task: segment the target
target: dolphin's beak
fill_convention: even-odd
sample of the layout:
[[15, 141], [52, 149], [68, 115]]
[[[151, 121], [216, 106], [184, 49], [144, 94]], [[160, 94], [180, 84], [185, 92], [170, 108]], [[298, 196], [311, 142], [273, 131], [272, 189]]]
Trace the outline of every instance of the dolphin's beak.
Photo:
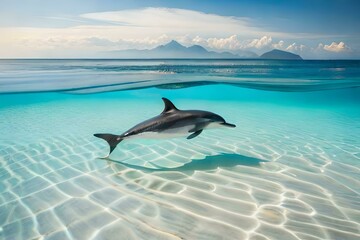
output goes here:
[[232, 124], [224, 122], [225, 123], [221, 123], [221, 125], [228, 127], [230, 127], [234, 128], [237, 126], [234, 124]]

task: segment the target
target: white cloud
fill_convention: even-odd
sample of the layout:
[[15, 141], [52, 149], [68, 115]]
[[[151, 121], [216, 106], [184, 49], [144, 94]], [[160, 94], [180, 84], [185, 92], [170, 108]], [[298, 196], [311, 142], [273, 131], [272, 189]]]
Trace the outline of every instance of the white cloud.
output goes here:
[[188, 45], [196, 44], [201, 45], [207, 48], [213, 49], [224, 50], [229, 50], [252, 49], [260, 49], [271, 45], [272, 38], [268, 36], [264, 36], [258, 39], [257, 38], [253, 39], [242, 39], [236, 35], [232, 35], [225, 38], [203, 38], [199, 36], [192, 38], [188, 36], [183, 38], [175, 39], [182, 43]]
[[254, 39], [248, 44], [247, 45], [248, 49], [249, 48], [253, 47], [258, 49], [263, 48], [271, 44], [272, 40], [272, 37], [266, 36], [261, 37], [263, 38], [258, 39]]
[[[184, 35], [191, 39], [200, 36], [205, 39], [212, 38], [224, 38], [224, 36], [241, 35], [244, 39], [255, 38], [264, 32], [264, 29], [260, 29], [252, 26], [249, 19], [229, 16], [224, 16], [183, 9], [157, 8], [146, 8], [142, 9], [125, 10], [114, 12], [105, 12], [84, 14], [76, 18], [78, 21], [73, 23], [74, 27], [59, 27], [55, 28], [33, 27], [0, 27], [0, 57], [26, 57], [31, 56], [31, 52], [38, 57], [44, 57], [50, 54], [52, 56], [57, 55], [62, 56], [64, 52], [74, 50], [74, 56], [79, 57], [77, 52], [95, 53], [95, 51], [131, 48], [151, 48], [157, 45], [162, 44], [171, 39], [184, 40]], [[50, 53], [39, 55], [42, 50]], [[167, 36], [167, 39], [159, 39], [161, 36]], [[63, 18], [55, 18], [60, 21]]]
[[284, 49], [285, 45], [283, 40], [281, 40], [277, 43], [272, 44], [272, 47], [276, 49]]
[[202, 36], [218, 36], [234, 34], [252, 35], [254, 36], [265, 30], [252, 26], [249, 19], [230, 16], [224, 16], [196, 11], [183, 9], [169, 8], [142, 8], [144, 9], [120, 10], [122, 11], [90, 13], [81, 15], [84, 19], [96, 20], [103, 24], [114, 24], [113, 27], [124, 28], [131, 31], [133, 35], [137, 32], [148, 35], [153, 34], [159, 35], [165, 33], [169, 35], [175, 34], [176, 35], [197, 34], [201, 33]]
[[346, 44], [344, 42], [340, 41], [339, 43], [335, 42], [330, 43], [332, 44], [327, 44], [319, 43], [316, 48], [311, 48], [311, 57], [314, 58], [338, 59], [358, 59], [357, 51], [356, 51], [351, 48]]
[[230, 50], [239, 49], [243, 47], [243, 45], [242, 43], [239, 39], [237, 35], [233, 35], [227, 38], [209, 38], [205, 41], [207, 45], [207, 47], [211, 48], [220, 49], [232, 49]]
[[293, 52], [300, 52], [305, 50], [306, 49], [308, 48], [305, 46], [306, 45], [293, 43], [291, 44], [287, 47], [286, 48], [285, 50]]
[[206, 39], [199, 37], [201, 36], [196, 36], [196, 37], [192, 39], [191, 37], [187, 36], [183, 38], [180, 38], [180, 42], [181, 42], [187, 45], [191, 45], [194, 44], [206, 46], [208, 45], [208, 43]]
[[[216, 50], [250, 50], [259, 53], [274, 48], [292, 51], [305, 51], [310, 49], [301, 44], [285, 44], [286, 39], [317, 37], [302, 33], [288, 33], [269, 31], [254, 25], [250, 19], [212, 14], [192, 10], [168, 8], [145, 8], [141, 9], [125, 10], [111, 12], [89, 13], [69, 18], [55, 17], [50, 18], [62, 21], [72, 22], [74, 26], [70, 27], [45, 28], [41, 27], [0, 27], [0, 57], [71, 57], [96, 56], [96, 52], [134, 48], [139, 49], [149, 49], [168, 42], [173, 39], [187, 46], [197, 44]], [[321, 45], [322, 51], [342, 52], [349, 48], [342, 42], [338, 43], [334, 42], [329, 45]], [[273, 39], [285, 39], [274, 43]]]
[[337, 42], [333, 42], [329, 45], [324, 45], [321, 43], [319, 44], [319, 48], [321, 48], [327, 51], [334, 52], [339, 53], [337, 52], [342, 52], [350, 50], [350, 48], [343, 42], [335, 43]]
[[294, 43], [287, 45], [284, 40], [280, 40], [279, 42], [272, 44], [272, 46], [273, 48], [282, 50], [298, 53], [300, 53], [308, 52], [312, 49], [307, 46], [303, 44], [298, 44], [294, 42]]
[[173, 39], [169, 38], [166, 34], [164, 34], [158, 37], [152, 38], [147, 37], [139, 39], [120, 39], [116, 41], [114, 41], [104, 38], [92, 37], [85, 39], [86, 43], [87, 44], [91, 46], [101, 47], [106, 49], [109, 50], [114, 50], [131, 49], [135, 48], [136, 49], [147, 49], [155, 47], [159, 45], [164, 44], [172, 40]]

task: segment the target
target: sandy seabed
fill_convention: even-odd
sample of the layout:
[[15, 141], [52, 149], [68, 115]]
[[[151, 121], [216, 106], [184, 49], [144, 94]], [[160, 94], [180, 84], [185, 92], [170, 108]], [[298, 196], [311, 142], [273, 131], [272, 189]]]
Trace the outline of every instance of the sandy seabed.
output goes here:
[[[154, 141], [125, 141], [118, 146], [111, 159], [120, 163], [98, 159], [108, 153], [107, 145], [89, 134], [110, 124], [102, 117], [91, 116], [92, 121], [84, 121], [76, 126], [67, 125], [67, 119], [80, 119], [76, 104], [71, 103], [71, 107], [60, 107], [64, 103], [51, 102], [28, 106], [18, 106], [2, 111], [3, 140], [0, 147], [0, 239], [217, 239], [343, 239], [360, 239], [360, 165], [359, 122], [355, 119], [333, 111], [306, 109], [295, 109], [277, 106], [253, 106], [234, 102], [228, 104], [225, 110], [221, 104], [213, 104], [213, 109], [224, 114], [229, 121], [237, 124], [237, 129], [221, 129], [205, 131], [198, 137], [191, 140], [181, 139]], [[124, 119], [123, 125], [130, 126], [138, 122], [133, 118], [122, 116], [119, 109], [118, 117]], [[54, 114], [44, 116], [48, 109], [58, 109]], [[243, 114], [231, 115], [236, 109], [242, 109]], [[118, 105], [123, 110], [132, 104]], [[34, 132], [32, 139], [27, 137], [29, 132]], [[97, 107], [90, 104], [89, 111]], [[52, 135], [44, 134], [53, 129]], [[137, 115], [128, 110], [130, 116]], [[75, 131], [81, 125], [83, 130]]]

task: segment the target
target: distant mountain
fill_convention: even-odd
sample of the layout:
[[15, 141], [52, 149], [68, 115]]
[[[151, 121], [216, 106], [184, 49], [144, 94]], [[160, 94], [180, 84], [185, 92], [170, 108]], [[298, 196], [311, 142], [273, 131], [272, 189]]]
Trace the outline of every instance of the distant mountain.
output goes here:
[[265, 59], [269, 59], [286, 60], [302, 60], [301, 56], [288, 52], [276, 49], [275, 49], [261, 55], [260, 58]]
[[263, 54], [259, 57], [256, 53], [250, 51], [242, 50], [234, 50], [231, 52], [225, 52], [209, 51], [203, 47], [199, 45], [193, 45], [189, 47], [185, 47], [173, 39], [172, 41], [164, 45], [158, 46], [152, 49], [147, 49], [143, 50], [133, 49], [104, 52], [102, 53], [103, 57], [131, 59], [156, 59], [167, 58], [182, 59], [186, 58], [201, 59], [243, 59], [241, 58], [254, 59], [260, 58], [263, 59], [282, 59], [287, 60], [292, 59], [297, 60], [302, 59], [300, 56], [292, 53], [275, 49], [271, 51], [267, 52]]
[[148, 50], [140, 50], [134, 49], [114, 51], [104, 53], [108, 56], [115, 58], [159, 58], [218, 58], [233, 59], [238, 58], [242, 58], [238, 55], [227, 52], [223, 52], [219, 53], [220, 52], [209, 51], [199, 45], [194, 45], [189, 47], [185, 47], [174, 40], [164, 45], [161, 45], [152, 49]]
[[251, 51], [243, 50], [232, 50], [231, 53], [240, 57], [241, 58], [245, 58], [249, 59], [258, 58], [259, 56], [255, 53]]

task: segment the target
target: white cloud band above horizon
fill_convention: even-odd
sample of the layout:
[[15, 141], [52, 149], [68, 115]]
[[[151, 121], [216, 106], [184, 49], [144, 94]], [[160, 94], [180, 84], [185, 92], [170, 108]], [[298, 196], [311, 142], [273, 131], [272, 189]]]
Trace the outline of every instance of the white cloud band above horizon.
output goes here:
[[136, 35], [137, 28], [141, 28], [141, 33], [150, 36], [154, 33], [172, 35], [200, 34], [206, 37], [228, 35], [235, 32], [238, 36], [244, 33], [255, 36], [264, 30], [251, 26], [250, 19], [230, 16], [220, 16], [220, 15], [204, 13], [199, 11], [171, 8], [153, 8], [148, 8], [116, 11], [112, 12], [104, 12], [83, 14], [79, 16], [84, 18], [114, 25], [133, 28], [132, 34]]
[[[304, 52], [309, 53], [317, 51], [318, 55], [320, 47], [308, 47], [303, 44], [297, 44], [293, 42], [294, 39], [303, 40], [314, 38], [323, 39], [327, 36], [316, 36], [304, 33], [287, 33], [271, 31], [255, 26], [251, 19], [205, 13], [192, 10], [168, 8], [144, 8], [138, 9], [83, 14], [76, 17], [72, 27], [43, 28], [37, 27], [7, 27], [0, 28], [0, 58], [17, 57], [96, 57], [97, 52], [127, 49], [131, 48], [142, 49], [149, 49], [168, 42], [174, 39], [187, 46], [197, 44], [209, 49], [234, 51], [239, 50], [249, 50], [259, 53], [275, 48], [299, 53]], [[323, 51], [338, 54], [352, 50], [342, 41], [338, 43], [331, 41], [332, 43], [328, 45], [320, 43]], [[49, 17], [58, 20], [62, 19], [57, 17]], [[278, 39], [277, 44], [273, 39]], [[320, 46], [318, 41], [315, 46]]]

